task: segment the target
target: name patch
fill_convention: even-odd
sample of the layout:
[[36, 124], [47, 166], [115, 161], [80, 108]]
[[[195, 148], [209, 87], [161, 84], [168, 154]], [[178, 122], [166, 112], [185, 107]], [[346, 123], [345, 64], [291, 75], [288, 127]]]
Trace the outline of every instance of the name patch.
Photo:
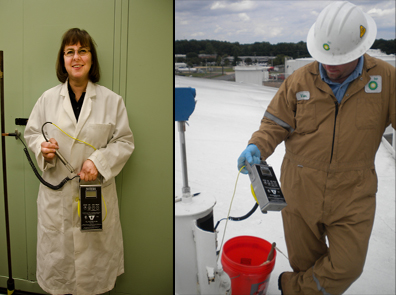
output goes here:
[[309, 100], [310, 98], [310, 92], [308, 91], [302, 91], [297, 93], [296, 92], [296, 97], [298, 101], [303, 100]]

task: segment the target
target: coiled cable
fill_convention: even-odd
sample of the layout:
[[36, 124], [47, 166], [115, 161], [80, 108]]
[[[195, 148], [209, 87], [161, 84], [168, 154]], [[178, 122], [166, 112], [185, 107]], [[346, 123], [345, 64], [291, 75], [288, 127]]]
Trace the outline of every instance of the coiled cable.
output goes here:
[[39, 173], [32, 160], [29, 153], [26, 145], [20, 137], [20, 136], [17, 135], [16, 137], [21, 141], [24, 146], [24, 151], [30, 165], [34, 173], [41, 183], [49, 188], [53, 190], [58, 190], [63, 187], [66, 182], [80, 176], [77, 175], [72, 178], [67, 177], [62, 180], [58, 185], [53, 185], [44, 180]]
[[[77, 175], [71, 178], [67, 176], [57, 185], [53, 185], [44, 180], [38, 171], [33, 162], [29, 153], [26, 145], [24, 142], [20, 137], [20, 133], [17, 133], [13, 134], [7, 134], [14, 136], [21, 141], [24, 147], [24, 151], [30, 165], [34, 173], [41, 183], [49, 188], [53, 190], [58, 190], [63, 187], [66, 183], [67, 182], [74, 179], [75, 178], [79, 177], [79, 175]], [[96, 148], [90, 144], [78, 139], [71, 136], [65, 132], [59, 127], [51, 122], [45, 122], [42, 126], [42, 134], [47, 142], [49, 141], [45, 135], [44, 128], [45, 124], [52, 124], [65, 134], [71, 138], [87, 145], [91, 147], [95, 150], [96, 150]], [[105, 216], [103, 220], [101, 221], [105, 221], [107, 216], [107, 207], [103, 195], [101, 195], [104, 204], [105, 212]], [[65, 159], [60, 158], [66, 167], [71, 164], [69, 164]], [[78, 202], [78, 214], [80, 217], [80, 199]], [[61, 155], [57, 153], [58, 157]]]

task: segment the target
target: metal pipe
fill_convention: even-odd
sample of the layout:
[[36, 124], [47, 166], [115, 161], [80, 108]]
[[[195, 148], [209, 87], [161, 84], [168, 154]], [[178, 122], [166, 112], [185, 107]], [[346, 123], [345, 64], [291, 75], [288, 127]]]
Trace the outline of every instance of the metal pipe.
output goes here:
[[[8, 266], [8, 272], [9, 278], [7, 282], [7, 288], [8, 294], [12, 294], [15, 289], [14, 285], [14, 281], [12, 277], [11, 249], [10, 234], [9, 218], [8, 199], [7, 176], [6, 171], [6, 155], [5, 138], [2, 134], [2, 153], [3, 175], [4, 202], [5, 217], [6, 233], [7, 244]], [[4, 134], [5, 132], [5, 126], [4, 103], [4, 66], [3, 51], [0, 51], [0, 81], [1, 117], [1, 133]]]
[[185, 131], [185, 121], [178, 121], [178, 127], [180, 142], [181, 153], [182, 175], [183, 180], [182, 195], [182, 201], [185, 202], [191, 201], [191, 193], [190, 188], [188, 185], [187, 161], [186, 152]]

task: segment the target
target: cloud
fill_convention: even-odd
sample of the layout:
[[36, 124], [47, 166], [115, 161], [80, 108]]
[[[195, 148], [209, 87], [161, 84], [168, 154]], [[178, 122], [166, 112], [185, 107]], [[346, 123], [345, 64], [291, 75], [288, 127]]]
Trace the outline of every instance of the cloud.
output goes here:
[[310, 14], [312, 15], [316, 18], [319, 16], [320, 12], [312, 10], [311, 12], [310, 10]]
[[245, 11], [254, 9], [255, 5], [256, 4], [252, 1], [247, 0], [243, 1], [239, 1], [237, 2], [229, 1], [217, 1], [213, 3], [210, 9], [213, 10], [221, 9], [236, 12]]
[[244, 34], [248, 32], [250, 32], [246, 29], [240, 29], [242, 30], [238, 30], [237, 29], [236, 34]]
[[239, 13], [238, 16], [243, 22], [249, 21], [250, 19], [250, 17], [245, 13]]
[[276, 39], [280, 37], [283, 33], [283, 29], [280, 27], [272, 26], [268, 24], [262, 24], [253, 28], [252, 32], [251, 30], [251, 35], [253, 35], [256, 41], [260, 41], [258, 42], [265, 41], [271, 39]]
[[203, 32], [195, 32], [197, 33], [192, 33], [191, 36], [194, 37], [200, 37], [205, 36], [205, 33]]
[[[331, 1], [315, 1], [311, 0], [301, 1], [277, 1], [273, 0], [239, 1], [229, 0], [225, 1], [193, 0], [175, 0], [175, 40], [182, 39], [209, 39], [236, 42], [243, 44], [266, 41], [275, 44], [281, 42], [294, 42], [305, 41], [307, 33], [316, 20], [319, 14]], [[378, 31], [377, 38], [390, 39], [395, 39], [395, 0], [350, 0], [353, 4], [357, 5], [364, 11], [372, 16], [377, 24]]]
[[222, 9], [226, 8], [226, 4], [223, 2], [216, 2], [209, 8], [212, 10], [218, 9]]
[[374, 8], [370, 9], [367, 13], [372, 16], [380, 17], [390, 15], [395, 15], [395, 7], [394, 7], [390, 9], [386, 9]]
[[224, 29], [222, 27], [216, 24], [216, 29], [213, 31], [216, 33], [218, 33], [222, 31]]

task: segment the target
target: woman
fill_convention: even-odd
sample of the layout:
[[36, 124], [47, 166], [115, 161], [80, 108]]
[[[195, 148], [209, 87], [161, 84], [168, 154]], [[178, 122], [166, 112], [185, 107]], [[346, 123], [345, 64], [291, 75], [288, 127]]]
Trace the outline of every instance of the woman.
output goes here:
[[[98, 232], [85, 232], [80, 230], [79, 203], [79, 181], [78, 177], [68, 182], [59, 190], [53, 190], [40, 183], [37, 205], [38, 212], [37, 265], [37, 280], [42, 289], [52, 294], [97, 294], [106, 292], [114, 288], [116, 277], [124, 272], [123, 244], [115, 182], [115, 177], [120, 172], [134, 149], [134, 143], [124, 103], [121, 97], [103, 86], [96, 85], [100, 77], [100, 70], [94, 42], [86, 31], [74, 28], [69, 30], [64, 34], [57, 61], [57, 77], [63, 83], [48, 90], [40, 97], [33, 109], [28, 121], [25, 132], [25, 139], [30, 149], [34, 152], [38, 165], [43, 172], [43, 178], [52, 184], [57, 184], [67, 176], [71, 178], [77, 175], [70, 173], [55, 154], [56, 149], [72, 165], [81, 180], [92, 181], [98, 178], [103, 179], [102, 194], [105, 203], [102, 207], [102, 215], [107, 217], [103, 223], [103, 230]], [[44, 127], [48, 143], [42, 135], [42, 127], [45, 122], [53, 122], [59, 129], [48, 123]], [[71, 139], [65, 133], [78, 140]]]

